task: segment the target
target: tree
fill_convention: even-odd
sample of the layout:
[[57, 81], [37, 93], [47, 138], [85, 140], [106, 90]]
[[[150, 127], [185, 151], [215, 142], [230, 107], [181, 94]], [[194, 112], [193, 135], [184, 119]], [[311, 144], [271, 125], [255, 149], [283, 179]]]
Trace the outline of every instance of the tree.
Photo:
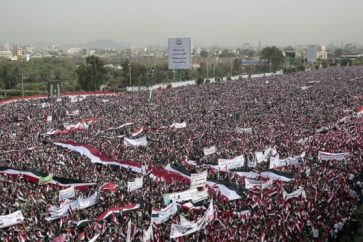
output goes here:
[[281, 50], [274, 46], [270, 47], [265, 47], [261, 52], [261, 59], [268, 60], [266, 61], [270, 62], [270, 60], [274, 70], [280, 69], [282, 66], [284, 59], [284, 58], [283, 54]]
[[11, 89], [15, 88], [17, 84], [21, 79], [20, 69], [18, 65], [16, 64], [10, 63], [3, 66], [2, 67], [0, 71], [0, 81], [1, 79], [4, 83], [5, 89]]
[[78, 67], [76, 73], [77, 71], [79, 86], [80, 86], [82, 90], [91, 91], [95, 91], [99, 90], [100, 86], [106, 82], [107, 80], [108, 75], [107, 74], [107, 70], [104, 66], [104, 62], [98, 57], [94, 56], [88, 56], [86, 59], [86, 64], [82, 64]]

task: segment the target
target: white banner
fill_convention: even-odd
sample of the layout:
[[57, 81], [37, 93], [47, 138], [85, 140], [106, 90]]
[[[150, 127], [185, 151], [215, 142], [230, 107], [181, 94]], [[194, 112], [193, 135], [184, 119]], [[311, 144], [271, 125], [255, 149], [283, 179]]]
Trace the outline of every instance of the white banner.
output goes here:
[[332, 153], [319, 151], [318, 154], [318, 159], [321, 160], [335, 160], [340, 161], [345, 159], [349, 157], [350, 153]]
[[174, 123], [169, 127], [178, 129], [185, 128], [186, 127], [186, 123], [184, 122], [182, 123]]
[[237, 127], [235, 130], [236, 133], [243, 134], [252, 134], [252, 128], [241, 128]]
[[297, 165], [300, 157], [298, 156], [294, 156], [296, 157], [289, 157], [285, 159], [282, 160], [278, 159], [270, 159], [270, 162], [269, 169], [272, 169], [285, 166], [292, 165]]
[[193, 233], [202, 229], [207, 225], [207, 222], [211, 222], [214, 218], [214, 214], [213, 201], [211, 201], [209, 207], [205, 213], [204, 216], [199, 219], [195, 222], [192, 222], [187, 220], [183, 217], [181, 217], [181, 223], [179, 224], [172, 224], [171, 227], [170, 238], [173, 239], [187, 235]]
[[142, 188], [143, 184], [143, 178], [136, 178], [133, 182], [129, 182], [127, 183], [128, 187], [128, 192], [131, 192], [140, 188]]
[[272, 180], [264, 181], [256, 180], [249, 178], [246, 177], [245, 180], [245, 188], [247, 189], [251, 189], [255, 187], [257, 187], [263, 190], [263, 189], [270, 188], [268, 187], [272, 186]]
[[191, 188], [205, 185], [207, 181], [207, 171], [203, 171], [205, 172], [191, 174]]
[[211, 146], [213, 147], [205, 148], [204, 149], [204, 155], [206, 156], [216, 153], [216, 146]]
[[67, 199], [75, 197], [75, 190], [73, 186], [70, 187], [59, 191], [59, 201], [63, 201]]
[[15, 212], [7, 215], [4, 215], [0, 216], [0, 229], [12, 226], [18, 224], [22, 223], [24, 221], [24, 217], [21, 210], [19, 210]]
[[244, 156], [242, 155], [240, 156], [238, 156], [232, 159], [218, 159], [218, 169], [225, 171], [227, 170], [236, 169], [244, 166], [245, 164]]
[[87, 208], [96, 204], [97, 202], [98, 191], [97, 193], [96, 191], [93, 195], [87, 198], [81, 198], [81, 197], [76, 200], [77, 204], [77, 209], [79, 210]]
[[176, 202], [180, 202], [192, 200], [193, 203], [196, 203], [200, 201], [204, 200], [208, 198], [208, 194], [207, 190], [203, 189], [202, 191], [198, 191], [198, 189], [196, 188], [192, 188], [190, 189], [185, 191], [173, 193], [165, 194], [164, 197], [164, 204], [170, 204], [168, 203], [172, 200], [175, 200]]
[[168, 66], [169, 70], [191, 69], [192, 67], [191, 50], [191, 39], [189, 38], [169, 38], [168, 41]]
[[283, 193], [283, 197], [285, 201], [290, 200], [288, 199], [295, 198], [301, 196], [306, 199], [306, 195], [305, 191], [301, 186], [299, 189], [289, 194], [284, 190]]
[[177, 212], [177, 205], [175, 201], [174, 201], [167, 206], [159, 211], [157, 211], [153, 209], [152, 212], [151, 216], [152, 222], [156, 223], [157, 224], [161, 224], [165, 222], [173, 215]]
[[77, 210], [81, 210], [87, 208], [96, 204], [98, 199], [98, 192], [96, 192], [88, 198], [84, 198], [80, 197], [77, 200], [73, 201], [67, 200], [62, 204], [58, 207], [52, 206], [49, 210], [50, 216], [46, 218], [47, 221], [51, 221], [57, 219], [58, 219], [67, 215], [70, 209], [74, 211]]
[[129, 146], [147, 146], [147, 140], [145, 135], [144, 137], [137, 139], [130, 139], [125, 137], [124, 140], [124, 145]]

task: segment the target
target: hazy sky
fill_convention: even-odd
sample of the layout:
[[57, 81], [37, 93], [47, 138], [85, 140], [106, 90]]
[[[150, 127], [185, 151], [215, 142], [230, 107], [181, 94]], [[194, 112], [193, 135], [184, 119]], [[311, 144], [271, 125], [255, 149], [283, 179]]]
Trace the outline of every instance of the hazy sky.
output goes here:
[[263, 45], [272, 44], [279, 45], [317, 43], [328, 44], [337, 41], [363, 43], [363, 0], [357, 0], [187, 0], [0, 0], [0, 42], [20, 43], [39, 42], [48, 42], [62, 44], [77, 44], [100, 39], [110, 39], [123, 43], [131, 43], [135, 45], [154, 44], [167, 45], [167, 37], [191, 37], [194, 45], [206, 45], [239, 46], [247, 42], [257, 46], [260, 39]]

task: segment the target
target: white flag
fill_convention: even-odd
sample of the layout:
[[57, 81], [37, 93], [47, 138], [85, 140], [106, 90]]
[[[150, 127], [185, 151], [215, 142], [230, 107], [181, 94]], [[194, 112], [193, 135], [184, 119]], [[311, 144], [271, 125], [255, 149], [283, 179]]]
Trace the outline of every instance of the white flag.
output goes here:
[[143, 184], [143, 178], [137, 178], [132, 182], [128, 182], [128, 192], [131, 192], [140, 188], [142, 188]]
[[153, 232], [153, 226], [152, 222], [151, 222], [149, 227], [147, 231], [144, 230], [143, 233], [143, 242], [148, 242], [152, 240]]

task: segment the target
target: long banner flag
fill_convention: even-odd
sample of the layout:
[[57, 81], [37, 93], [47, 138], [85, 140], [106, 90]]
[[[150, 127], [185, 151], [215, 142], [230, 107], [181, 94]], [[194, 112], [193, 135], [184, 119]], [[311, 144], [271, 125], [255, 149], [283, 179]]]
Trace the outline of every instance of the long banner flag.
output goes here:
[[0, 229], [8, 227], [22, 223], [24, 221], [24, 217], [21, 210], [19, 210], [15, 212], [7, 215], [4, 215], [0, 216]]
[[334, 160], [339, 161], [344, 160], [350, 156], [350, 153], [332, 153], [320, 151], [318, 153], [318, 159], [321, 160]]
[[[7, 167], [0, 167], [0, 175], [5, 175], [13, 177], [16, 177], [23, 176], [25, 181], [26, 181], [39, 184], [39, 182], [43, 176], [44, 179], [44, 177], [43, 173], [33, 171], [23, 170], [14, 169]], [[47, 184], [51, 184], [62, 187], [68, 187], [72, 186], [77, 189], [80, 190], [85, 190], [89, 188], [91, 186], [95, 185], [95, 183], [86, 183], [65, 178], [53, 177], [53, 179], [47, 182]]]
[[[142, 174], [143, 172], [142, 168], [142, 164], [138, 162], [126, 160], [120, 161], [115, 160], [108, 157], [92, 146], [86, 144], [82, 144], [71, 141], [64, 141], [60, 142], [57, 142], [53, 144], [70, 150], [78, 153], [87, 157], [94, 163], [105, 165], [114, 165], [122, 167], [128, 169], [130, 169], [135, 172]], [[186, 183], [190, 182], [190, 178], [186, 178], [177, 173], [169, 171], [164, 168], [149, 167], [152, 172], [152, 176], [160, 178], [163, 182], [182, 182]]]
[[130, 168], [133, 171], [138, 173], [142, 173], [141, 164], [137, 162], [129, 161], [120, 161], [114, 160], [108, 157], [93, 147], [89, 145], [85, 144], [81, 144], [71, 141], [67, 141], [65, 142], [59, 142], [53, 143], [56, 145], [76, 152], [89, 158], [91, 161], [93, 163], [105, 165], [113, 165], [122, 167], [128, 169]]

